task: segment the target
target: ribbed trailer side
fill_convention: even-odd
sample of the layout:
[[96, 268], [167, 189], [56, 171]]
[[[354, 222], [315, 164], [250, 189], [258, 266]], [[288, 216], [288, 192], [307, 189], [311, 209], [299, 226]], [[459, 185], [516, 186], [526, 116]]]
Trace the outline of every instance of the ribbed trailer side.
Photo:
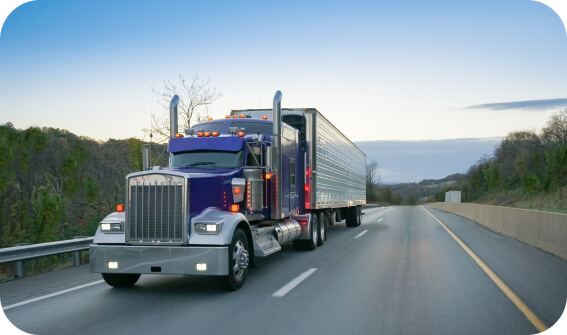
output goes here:
[[314, 127], [314, 137], [313, 170], [317, 172], [312, 179], [312, 208], [338, 208], [366, 204], [365, 175], [366, 155], [347, 138], [319, 112], [315, 110], [312, 114]]
[[[305, 179], [306, 183], [306, 210], [333, 208], [342, 208], [362, 205], [366, 203], [365, 181], [366, 155], [357, 147], [316, 109], [312, 108], [282, 108], [282, 115], [283, 121], [301, 131], [302, 142], [302, 148], [307, 151], [304, 158], [305, 170], [308, 175]], [[244, 115], [254, 118], [260, 118], [264, 115], [271, 119], [270, 110], [254, 109], [246, 110], [233, 110], [230, 115]]]

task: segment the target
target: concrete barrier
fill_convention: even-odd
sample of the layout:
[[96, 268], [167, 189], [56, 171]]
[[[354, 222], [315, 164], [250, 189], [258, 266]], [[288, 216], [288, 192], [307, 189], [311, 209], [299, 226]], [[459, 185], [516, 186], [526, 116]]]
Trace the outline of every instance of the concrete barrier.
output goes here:
[[431, 203], [431, 207], [455, 214], [466, 218], [476, 222], [494, 231], [519, 240], [527, 244], [541, 249], [551, 253], [567, 261], [567, 214], [555, 213], [495, 206], [465, 203]]

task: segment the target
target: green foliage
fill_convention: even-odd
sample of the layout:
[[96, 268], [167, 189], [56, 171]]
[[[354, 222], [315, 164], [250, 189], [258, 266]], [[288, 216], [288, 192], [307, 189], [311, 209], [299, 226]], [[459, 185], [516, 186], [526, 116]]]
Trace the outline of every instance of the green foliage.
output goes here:
[[506, 193], [513, 190], [518, 190], [526, 195], [533, 195], [543, 192], [559, 192], [559, 196], [563, 197], [561, 191], [567, 184], [567, 109], [553, 115], [542, 130], [540, 135], [532, 131], [518, 131], [509, 133], [495, 149], [493, 157], [481, 159], [478, 164], [470, 168], [462, 185], [466, 184], [467, 200], [471, 201], [492, 193], [502, 192]]
[[32, 200], [33, 217], [31, 233], [32, 243], [38, 243], [58, 240], [57, 229], [63, 223], [65, 216], [63, 200], [61, 195], [53, 192], [51, 185], [46, 186], [40, 186], [38, 190], [34, 194]]
[[139, 170], [141, 166], [141, 148], [143, 143], [138, 139], [118, 140], [110, 140], [106, 142], [98, 142], [91, 139], [79, 137], [65, 130], [50, 128], [30, 128], [26, 130], [17, 130], [9, 123], [0, 126], [0, 207], [0, 247], [8, 247], [18, 243], [37, 243], [71, 238], [78, 235], [92, 236], [102, 218], [112, 211], [117, 203], [124, 203], [124, 178], [126, 174]]

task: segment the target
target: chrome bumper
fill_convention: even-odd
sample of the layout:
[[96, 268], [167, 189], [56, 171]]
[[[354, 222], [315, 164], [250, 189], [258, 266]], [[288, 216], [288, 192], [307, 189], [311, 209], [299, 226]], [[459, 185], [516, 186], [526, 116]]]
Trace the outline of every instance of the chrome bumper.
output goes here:
[[[228, 246], [216, 247], [176, 246], [142, 246], [120, 245], [100, 245], [94, 244], [90, 246], [90, 271], [98, 273], [171, 274], [208, 275], [213, 275], [217, 276], [228, 275]], [[206, 263], [207, 271], [196, 271], [196, 263]], [[107, 262], [118, 262], [118, 269], [108, 269]]]

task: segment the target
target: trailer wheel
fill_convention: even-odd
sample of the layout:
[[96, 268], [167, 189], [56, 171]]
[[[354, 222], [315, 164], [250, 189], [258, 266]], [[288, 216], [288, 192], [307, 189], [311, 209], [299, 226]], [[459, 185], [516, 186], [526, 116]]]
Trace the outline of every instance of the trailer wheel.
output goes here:
[[357, 219], [358, 213], [356, 205], [355, 207], [351, 207], [347, 209], [346, 218], [346, 226], [350, 228], [351, 227], [357, 227], [358, 225]]
[[317, 239], [318, 240], [317, 245], [319, 246], [323, 245], [325, 240], [326, 240], [327, 228], [327, 224], [328, 220], [326, 211], [320, 211], [318, 215], [319, 220]]
[[102, 273], [103, 278], [108, 285], [119, 288], [133, 286], [137, 282], [140, 277], [140, 274], [131, 274], [109, 273]]
[[362, 221], [362, 211], [361, 206], [356, 206], [357, 210], [356, 209], [357, 221], [357, 226], [360, 226]]
[[310, 240], [295, 240], [293, 243], [294, 248], [297, 250], [313, 250], [317, 248], [318, 242], [319, 230], [318, 213], [312, 213], [310, 222], [309, 226], [309, 230]]
[[240, 229], [236, 229], [233, 236], [228, 252], [229, 274], [228, 276], [219, 277], [220, 283], [225, 290], [234, 291], [240, 289], [243, 285], [247, 276], [249, 261], [248, 241], [245, 233]]
[[328, 214], [328, 226], [334, 226], [335, 222], [335, 213], [334, 211], [330, 211]]

